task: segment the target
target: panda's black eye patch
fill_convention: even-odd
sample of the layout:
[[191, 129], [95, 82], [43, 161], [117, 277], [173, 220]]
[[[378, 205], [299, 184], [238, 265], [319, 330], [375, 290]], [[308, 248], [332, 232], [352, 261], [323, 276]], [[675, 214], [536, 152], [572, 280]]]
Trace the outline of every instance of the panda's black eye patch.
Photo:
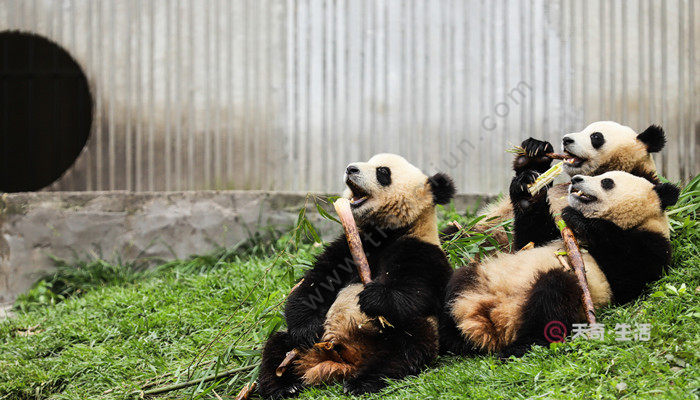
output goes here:
[[387, 186], [391, 184], [391, 171], [389, 168], [385, 167], [379, 167], [376, 169], [376, 173], [377, 181], [383, 186]]
[[590, 135], [591, 141], [592, 146], [596, 149], [600, 148], [605, 142], [605, 140], [604, 135], [600, 132], [595, 132]]
[[604, 178], [601, 182], [601, 187], [605, 190], [610, 190], [614, 188], [615, 184], [613, 180], [609, 178]]

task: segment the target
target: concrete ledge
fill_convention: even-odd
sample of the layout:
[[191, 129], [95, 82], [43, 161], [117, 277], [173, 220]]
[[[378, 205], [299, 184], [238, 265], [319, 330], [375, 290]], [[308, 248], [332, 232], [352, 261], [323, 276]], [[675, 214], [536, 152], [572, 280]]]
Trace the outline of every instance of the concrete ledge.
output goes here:
[[[139, 193], [119, 191], [105, 192], [45, 192], [5, 194], [0, 198], [0, 303], [11, 302], [42, 275], [54, 268], [50, 256], [68, 259], [99, 257], [109, 261], [141, 261], [153, 264], [194, 254], [205, 254], [219, 247], [230, 247], [249, 237], [250, 233], [268, 227], [287, 229], [295, 223], [299, 210], [304, 204], [307, 194], [295, 192], [234, 191], [154, 192]], [[338, 233], [334, 223], [325, 220], [317, 213], [314, 203], [309, 201], [307, 216], [325, 236]], [[459, 211], [472, 206], [482, 198], [492, 196], [458, 195], [454, 202]]]

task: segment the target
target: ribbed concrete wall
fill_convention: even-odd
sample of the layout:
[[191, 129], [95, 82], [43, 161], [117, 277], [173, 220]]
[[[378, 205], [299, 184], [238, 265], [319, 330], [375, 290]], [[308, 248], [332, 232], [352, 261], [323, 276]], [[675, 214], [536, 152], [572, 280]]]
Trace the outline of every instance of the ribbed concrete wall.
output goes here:
[[50, 190], [175, 190], [222, 188], [338, 191], [341, 187], [340, 177], [345, 164], [381, 151], [399, 152], [426, 170], [443, 170], [455, 176], [461, 192], [494, 193], [505, 189], [509, 175], [507, 147], [530, 135], [557, 141], [561, 134], [580, 129], [592, 120], [613, 119], [641, 130], [651, 123], [662, 123], [670, 137], [668, 148], [656, 159], [663, 173], [675, 180], [700, 173], [697, 58], [700, 4], [697, 0], [640, 1], [612, 0], [494, 0], [426, 0], [404, 1], [378, 0], [179, 0], [0, 0], [0, 29], [22, 29], [45, 35], [69, 50], [85, 68], [95, 96], [95, 122], [87, 148], [72, 169]]

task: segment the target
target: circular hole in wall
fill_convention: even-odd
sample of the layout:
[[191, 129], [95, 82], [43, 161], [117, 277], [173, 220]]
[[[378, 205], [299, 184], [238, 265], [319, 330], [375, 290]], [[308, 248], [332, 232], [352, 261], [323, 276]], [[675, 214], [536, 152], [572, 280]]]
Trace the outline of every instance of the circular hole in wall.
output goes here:
[[78, 64], [67, 51], [48, 39], [31, 33], [11, 31], [1, 31], [0, 36], [0, 191], [9, 192], [34, 191], [50, 185], [64, 174], [73, 164], [81, 152], [89, 137], [92, 119], [92, 100], [86, 76]]

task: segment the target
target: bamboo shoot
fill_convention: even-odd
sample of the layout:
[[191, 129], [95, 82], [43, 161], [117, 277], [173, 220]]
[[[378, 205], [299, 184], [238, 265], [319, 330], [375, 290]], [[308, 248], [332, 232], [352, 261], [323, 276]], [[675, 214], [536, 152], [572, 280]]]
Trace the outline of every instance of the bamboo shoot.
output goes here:
[[354, 219], [349, 201], [344, 198], [339, 198], [333, 204], [336, 211], [343, 226], [353, 260], [354, 260], [362, 283], [366, 285], [371, 282], [371, 273], [367, 259], [363, 249], [358, 229]]
[[582, 291], [582, 299], [588, 323], [592, 325], [596, 323], [595, 312], [591, 295], [587, 281], [583, 257], [580, 251], [578, 243], [572, 231], [562, 219], [557, 219], [557, 225], [561, 234], [567, 254], [567, 257], [571, 266], [575, 273]]

